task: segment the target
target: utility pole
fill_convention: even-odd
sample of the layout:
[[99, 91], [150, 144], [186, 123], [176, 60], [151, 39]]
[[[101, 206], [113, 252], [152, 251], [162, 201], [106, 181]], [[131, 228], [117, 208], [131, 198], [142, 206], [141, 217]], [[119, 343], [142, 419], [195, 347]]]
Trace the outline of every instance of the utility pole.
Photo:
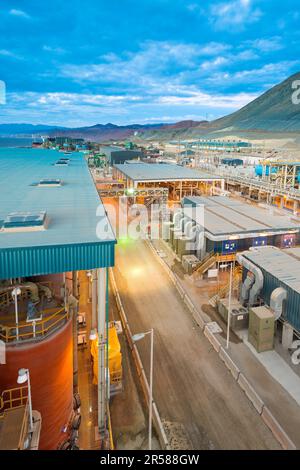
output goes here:
[[230, 348], [229, 347], [229, 341], [230, 329], [231, 311], [232, 290], [232, 286], [233, 268], [233, 263], [231, 263], [230, 272], [229, 291], [228, 307], [227, 326], [227, 332], [226, 349]]

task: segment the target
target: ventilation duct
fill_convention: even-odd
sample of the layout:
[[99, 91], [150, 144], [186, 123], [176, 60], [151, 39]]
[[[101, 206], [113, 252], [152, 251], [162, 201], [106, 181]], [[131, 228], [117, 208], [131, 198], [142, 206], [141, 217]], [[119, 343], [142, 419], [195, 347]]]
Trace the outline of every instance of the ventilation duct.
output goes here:
[[254, 282], [247, 292], [248, 284], [245, 286], [245, 290], [244, 295], [248, 295], [249, 290], [249, 299], [248, 303], [249, 307], [253, 306], [256, 302], [259, 294], [263, 287], [264, 278], [261, 270], [253, 263], [249, 260], [245, 258], [242, 254], [237, 254], [236, 258], [239, 263], [254, 275]]
[[279, 319], [283, 312], [283, 301], [287, 299], [287, 292], [284, 288], [280, 287], [277, 287], [272, 293], [270, 299], [270, 308], [274, 313], [275, 317], [275, 321]]

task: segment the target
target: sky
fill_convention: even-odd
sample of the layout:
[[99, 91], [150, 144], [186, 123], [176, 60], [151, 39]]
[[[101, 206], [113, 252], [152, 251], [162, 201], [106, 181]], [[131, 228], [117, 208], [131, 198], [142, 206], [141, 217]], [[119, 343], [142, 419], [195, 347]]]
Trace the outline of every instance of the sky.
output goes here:
[[6, 102], [0, 105], [0, 123], [27, 123], [61, 125], [72, 127], [110, 122], [120, 124], [174, 122], [189, 119], [197, 120], [212, 119], [228, 114], [240, 108], [274, 85], [300, 70], [300, 5], [298, 0], [140, 0], [50, 0], [2, 0], [0, 4], [0, 77], [6, 88]]

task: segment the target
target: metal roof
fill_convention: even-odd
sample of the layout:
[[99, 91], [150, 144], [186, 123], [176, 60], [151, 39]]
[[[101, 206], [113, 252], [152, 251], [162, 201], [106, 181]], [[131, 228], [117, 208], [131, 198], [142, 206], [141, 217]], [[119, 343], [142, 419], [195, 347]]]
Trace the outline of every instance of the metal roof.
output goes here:
[[257, 235], [261, 236], [287, 232], [290, 230], [300, 231], [300, 221], [293, 217], [283, 215], [273, 208], [267, 209], [238, 200], [224, 196], [213, 196], [209, 197], [197, 196], [195, 197], [185, 197], [183, 203], [186, 206], [204, 206], [204, 226], [205, 230], [214, 236], [225, 236], [236, 235], [244, 238]]
[[130, 164], [115, 164], [114, 167], [130, 179], [134, 181], [178, 181], [199, 180], [197, 181], [206, 180], [218, 180], [223, 179], [218, 176], [214, 176], [199, 170], [184, 167], [173, 164], [162, 163], [160, 164], [155, 163], [151, 164], [145, 163], [138, 163], [136, 164], [132, 163]]
[[281, 250], [272, 246], [268, 246], [264, 247], [258, 247], [242, 253], [245, 257], [254, 263], [254, 264], [263, 269], [289, 287], [299, 293], [300, 293], [300, 249], [289, 249]]
[[[85, 160], [82, 154], [76, 153], [69, 155], [70, 160], [69, 165], [57, 166], [55, 164], [62, 154], [56, 151], [44, 149], [0, 148], [0, 227], [11, 213], [37, 213], [45, 211], [47, 215], [47, 226], [45, 230], [35, 231], [0, 231], [0, 279], [14, 277], [110, 266], [114, 264], [114, 246], [116, 240], [95, 187]], [[62, 186], [40, 186], [32, 183], [45, 178], [62, 179]]]

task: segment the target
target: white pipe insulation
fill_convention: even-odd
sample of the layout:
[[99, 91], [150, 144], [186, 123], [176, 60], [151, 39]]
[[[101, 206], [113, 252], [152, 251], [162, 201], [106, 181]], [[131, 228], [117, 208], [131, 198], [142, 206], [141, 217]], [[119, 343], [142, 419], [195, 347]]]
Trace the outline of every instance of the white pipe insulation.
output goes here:
[[283, 303], [287, 298], [287, 292], [284, 288], [280, 287], [274, 289], [271, 295], [270, 300], [270, 309], [274, 312], [275, 320], [279, 319], [283, 312]]
[[[256, 265], [246, 258], [241, 254], [237, 254], [236, 258], [238, 262], [254, 275], [255, 280], [252, 284], [248, 281], [244, 281], [244, 286], [245, 290], [244, 295], [249, 295], [249, 300], [248, 304], [250, 307], [254, 305], [256, 301], [259, 294], [263, 287], [264, 279], [262, 272]], [[247, 300], [246, 298], [242, 300]]]

